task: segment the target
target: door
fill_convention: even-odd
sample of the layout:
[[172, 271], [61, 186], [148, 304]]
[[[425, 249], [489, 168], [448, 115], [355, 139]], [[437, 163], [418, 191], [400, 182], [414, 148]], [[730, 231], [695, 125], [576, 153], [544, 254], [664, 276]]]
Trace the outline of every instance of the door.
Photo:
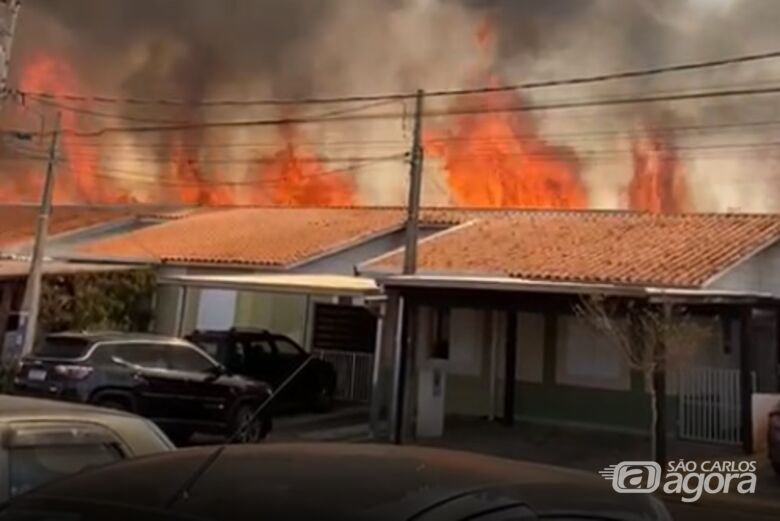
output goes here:
[[167, 352], [164, 345], [146, 342], [129, 342], [114, 345], [112, 350], [117, 358], [132, 366], [127, 369], [132, 372], [134, 394], [136, 401], [136, 413], [157, 420], [175, 420], [180, 418], [182, 405], [179, 398], [186, 389], [187, 382], [178, 375], [173, 375], [168, 368]]
[[265, 382], [276, 388], [285, 377], [277, 368], [275, 352], [270, 337], [256, 337], [246, 336], [238, 339], [235, 344], [235, 355], [237, 359], [241, 359], [246, 375]]
[[[287, 379], [306, 359], [309, 356], [297, 345], [286, 337], [273, 337], [272, 347], [272, 351], [280, 378], [280, 383]], [[294, 380], [290, 381], [288, 389], [282, 393], [282, 399], [299, 401], [308, 399], [314, 384], [311, 377], [310, 365], [298, 374]]]
[[217, 364], [202, 353], [194, 348], [187, 345], [175, 344], [168, 344], [163, 347], [166, 351], [170, 374], [173, 381], [182, 382], [177, 399], [180, 407], [179, 411], [181, 415], [194, 423], [217, 424], [227, 421], [226, 415], [232, 394], [230, 386], [225, 382]]

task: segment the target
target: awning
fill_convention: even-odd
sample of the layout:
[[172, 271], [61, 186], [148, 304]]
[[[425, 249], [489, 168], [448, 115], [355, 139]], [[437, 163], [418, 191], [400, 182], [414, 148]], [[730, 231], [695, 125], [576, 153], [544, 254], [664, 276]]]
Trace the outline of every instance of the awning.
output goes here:
[[702, 288], [671, 288], [648, 286], [590, 283], [579, 283], [531, 280], [507, 277], [485, 277], [466, 275], [437, 275], [419, 274], [390, 276], [379, 280], [381, 285], [386, 288], [409, 289], [426, 289], [430, 290], [443, 289], [475, 291], [522, 292], [585, 295], [605, 295], [619, 297], [647, 299], [651, 301], [666, 301], [678, 303], [719, 304], [744, 304], [749, 303], [771, 305], [780, 303], [780, 299], [770, 293], [721, 290]]
[[[82, 273], [96, 273], [101, 272], [124, 271], [143, 268], [135, 266], [116, 264], [103, 264], [93, 263], [71, 262], [47, 260], [43, 264], [43, 275], [64, 275]], [[2, 259], [0, 262], [0, 280], [11, 280], [24, 278], [28, 276], [30, 269], [30, 262], [25, 260], [18, 260]]]
[[216, 289], [224, 289], [317, 295], [365, 297], [381, 295], [381, 291], [373, 279], [360, 277], [336, 275], [272, 274], [249, 274], [245, 275], [186, 275], [162, 277], [157, 284]]

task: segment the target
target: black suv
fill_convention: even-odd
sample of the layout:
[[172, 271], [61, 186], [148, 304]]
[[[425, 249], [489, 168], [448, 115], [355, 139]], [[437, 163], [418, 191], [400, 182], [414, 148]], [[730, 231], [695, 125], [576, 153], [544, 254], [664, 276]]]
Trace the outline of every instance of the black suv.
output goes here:
[[[196, 431], [230, 434], [249, 421], [257, 407], [270, 396], [271, 390], [268, 384], [231, 374], [221, 365], [191, 343], [175, 338], [141, 334], [115, 333], [61, 333], [48, 335], [34, 350], [32, 355], [23, 359], [14, 380], [14, 393], [18, 394], [94, 404], [133, 412], [151, 419], [166, 431], [175, 442], [182, 443]], [[269, 432], [271, 424], [269, 415], [262, 415], [241, 431], [240, 442], [257, 442]]]
[[[234, 329], [224, 331], [195, 331], [186, 338], [204, 349], [232, 372], [268, 382], [275, 388], [289, 376], [309, 356], [298, 344], [288, 337], [265, 330]], [[323, 412], [332, 408], [334, 391], [336, 384], [336, 371], [331, 363], [318, 359], [312, 359], [304, 370], [279, 394], [279, 404], [274, 408], [304, 408], [318, 412]]]

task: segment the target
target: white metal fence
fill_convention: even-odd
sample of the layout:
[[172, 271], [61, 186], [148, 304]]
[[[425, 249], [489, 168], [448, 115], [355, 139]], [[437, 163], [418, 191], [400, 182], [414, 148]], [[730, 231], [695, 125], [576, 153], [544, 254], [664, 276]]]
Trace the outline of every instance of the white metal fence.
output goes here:
[[[697, 441], [728, 444], [738, 444], [742, 442], [741, 421], [741, 397], [740, 374], [738, 369], [725, 369], [706, 367], [697, 367], [681, 370], [678, 376], [678, 399], [679, 407], [678, 414], [679, 434], [680, 438]], [[755, 372], [752, 377], [755, 383]]]
[[314, 350], [313, 353], [315, 357], [328, 361], [334, 365], [337, 375], [337, 382], [335, 392], [335, 399], [353, 402], [366, 403], [370, 402], [372, 384], [373, 366], [373, 354], [331, 350]]

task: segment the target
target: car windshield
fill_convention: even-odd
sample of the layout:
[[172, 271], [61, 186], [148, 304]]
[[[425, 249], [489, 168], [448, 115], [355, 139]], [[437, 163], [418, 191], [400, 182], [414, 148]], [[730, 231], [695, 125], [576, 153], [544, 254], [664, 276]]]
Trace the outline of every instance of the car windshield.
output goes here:
[[48, 336], [42, 342], [36, 346], [33, 352], [36, 356], [52, 358], [74, 359], [84, 356], [90, 347], [90, 342], [82, 338], [58, 336]]

